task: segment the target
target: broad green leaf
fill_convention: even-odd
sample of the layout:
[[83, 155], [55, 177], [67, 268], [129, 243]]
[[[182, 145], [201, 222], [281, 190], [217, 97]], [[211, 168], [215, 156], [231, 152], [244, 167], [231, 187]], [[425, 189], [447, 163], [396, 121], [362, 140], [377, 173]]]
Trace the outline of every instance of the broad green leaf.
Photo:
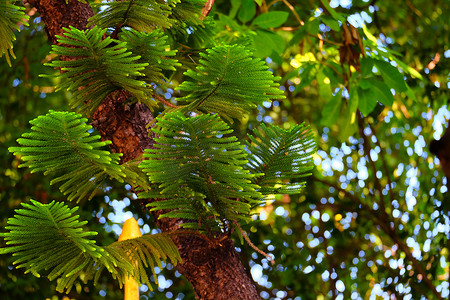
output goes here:
[[364, 79], [360, 81], [359, 86], [362, 89], [367, 90], [371, 87], [370, 82], [368, 79]]
[[280, 66], [283, 64], [283, 58], [281, 56], [282, 52], [280, 53], [273, 51], [272, 52], [269, 57], [271, 58], [273, 62], [274, 62]]
[[238, 18], [241, 22], [245, 23], [251, 20], [254, 16], [256, 12], [256, 6], [254, 1], [252, 0], [243, 0], [238, 14]]
[[[416, 70], [399, 59], [393, 55], [389, 57], [389, 58], [397, 63], [400, 68], [402, 68], [402, 69], [413, 77], [419, 79], [419, 80], [423, 80], [423, 76]], [[390, 49], [389, 51], [391, 51]]]
[[350, 96], [348, 104], [338, 122], [339, 126], [339, 130], [338, 137], [339, 141], [344, 142], [352, 135], [357, 131], [356, 115], [359, 102], [358, 89], [354, 89], [350, 91]]
[[399, 71], [396, 67], [393, 66], [389, 63], [385, 61], [374, 59], [373, 62], [377, 68], [380, 72], [382, 77], [383, 77], [385, 83], [390, 87], [394, 89], [399, 92], [403, 92], [407, 90], [407, 87], [405, 83], [404, 77]]
[[331, 17], [326, 15], [322, 15], [321, 18], [322, 21], [331, 29], [339, 32], [340, 30], [339, 22], [335, 19]]
[[289, 17], [289, 13], [288, 12], [278, 11], [273, 11], [260, 15], [253, 20], [252, 25], [256, 25], [262, 28], [268, 29], [272, 27], [278, 27], [282, 25], [287, 19]]
[[320, 70], [317, 74], [317, 81], [319, 88], [319, 93], [320, 97], [326, 101], [329, 101], [332, 97], [332, 93], [330, 83], [330, 79], [324, 74], [323, 70]]
[[389, 88], [384, 82], [377, 80], [370, 80], [369, 82], [371, 86], [369, 91], [374, 95], [379, 102], [385, 105], [390, 106], [393, 104], [394, 100], [393, 96]]
[[279, 55], [283, 53], [285, 46], [284, 48], [285, 43], [283, 38], [279, 35], [275, 33], [269, 31], [261, 30], [256, 30], [256, 35], [252, 38], [254, 39], [255, 55], [261, 57], [265, 57], [269, 56], [273, 51]]
[[[348, 107], [350, 112], [351, 113], [352, 113], [356, 112], [358, 107], [359, 101], [359, 96], [357, 88], [356, 90], [351, 90], [349, 94], [350, 94]], [[357, 120], [353, 118], [349, 121], [352, 123], [356, 121]]]
[[373, 64], [373, 59], [369, 57], [362, 57], [360, 61], [361, 71], [361, 75], [363, 76], [367, 76], [372, 74]]
[[377, 42], [377, 40], [375, 36], [374, 37], [372, 33], [371, 33], [367, 27], [368, 26], [363, 25], [362, 27], [365, 34], [368, 39], [372, 42], [376, 44]]
[[314, 18], [305, 23], [307, 33], [311, 34], [312, 35], [317, 35], [319, 32], [320, 21], [318, 18]]
[[406, 70], [408, 71], [410, 75], [420, 80], [423, 80], [423, 76], [416, 70], [410, 66], [406, 66]]
[[272, 52], [273, 47], [271, 39], [266, 40], [263, 35], [256, 33], [253, 37], [253, 47], [254, 49], [253, 54], [255, 57], [264, 58], [269, 57]]
[[242, 1], [240, 0], [230, 0], [231, 4], [231, 8], [229, 13], [229, 17], [231, 18], [235, 18], [236, 14], [238, 13], [239, 9], [241, 6]]
[[359, 97], [358, 107], [361, 112], [364, 116], [368, 116], [373, 110], [375, 107], [377, 103], [377, 99], [374, 94], [367, 90], [364, 90], [358, 87], [358, 99]]
[[323, 108], [322, 112], [321, 121], [321, 125], [327, 126], [329, 127], [336, 123], [339, 117], [341, 111], [342, 103], [343, 105], [342, 97], [342, 93], [340, 89], [326, 104]]
[[258, 6], [261, 6], [262, 4], [262, 0], [254, 0], [256, 4], [257, 2]]

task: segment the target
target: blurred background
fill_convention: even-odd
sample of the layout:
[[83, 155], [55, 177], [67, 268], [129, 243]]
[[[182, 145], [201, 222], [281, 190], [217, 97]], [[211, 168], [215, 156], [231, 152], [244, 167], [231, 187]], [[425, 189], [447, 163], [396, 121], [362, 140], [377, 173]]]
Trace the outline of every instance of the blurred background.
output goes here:
[[[197, 59], [199, 51], [212, 45], [214, 41], [245, 44], [259, 57], [265, 60], [282, 85], [286, 97], [284, 101], [268, 102], [234, 124], [235, 134], [242, 138], [261, 122], [276, 124], [284, 128], [304, 122], [315, 132], [318, 149], [314, 159], [315, 168], [302, 195], [277, 197], [255, 211], [254, 222], [245, 228], [254, 244], [275, 258], [274, 266], [248, 246], [236, 240], [236, 246], [263, 299], [434, 299], [436, 293], [449, 298], [450, 228], [447, 184], [438, 159], [427, 149], [431, 140], [440, 138], [446, 128], [450, 113], [447, 107], [450, 87], [449, 0], [368, 1], [340, 1], [292, 0], [288, 1], [216, 0], [206, 29], [211, 38], [194, 38], [198, 30], [189, 30], [182, 44], [193, 49], [191, 54], [178, 54], [182, 63]], [[34, 199], [42, 202], [65, 201], [57, 186], [51, 186], [44, 176], [18, 168], [20, 161], [7, 150], [29, 126], [29, 121], [49, 110], [68, 110], [67, 101], [70, 94], [54, 91], [55, 79], [38, 76], [55, 72], [43, 64], [52, 59], [42, 20], [35, 9], [26, 4], [30, 26], [17, 31], [12, 68], [0, 57], [0, 223], [3, 230], [7, 220], [22, 203]], [[123, 222], [131, 216], [136, 218], [144, 233], [159, 232], [151, 218], [139, 204], [129, 186], [112, 183], [92, 200], [67, 204], [80, 206], [81, 219], [88, 220], [88, 230], [100, 232], [96, 239], [101, 246], [109, 244], [118, 239]], [[13, 268], [10, 257], [3, 254], [0, 258], [0, 294], [2, 299], [123, 299], [122, 292], [115, 281], [105, 273], [97, 286], [79, 284], [68, 296], [55, 292], [55, 284]], [[192, 288], [170, 264], [158, 272], [158, 285], [141, 287], [141, 299], [194, 299]], [[175, 104], [178, 94], [174, 88], [183, 80], [182, 70], [171, 75], [173, 87], [157, 91]], [[260, 15], [272, 11], [285, 12], [278, 17], [286, 19], [268, 25], [254, 20]], [[393, 95], [392, 103], [381, 102], [377, 85], [370, 86], [374, 81], [383, 83]], [[399, 71], [388, 73], [381, 65], [373, 65], [372, 59], [383, 60]], [[348, 48], [343, 47], [348, 40], [347, 30], [356, 30], [358, 34]], [[170, 33], [174, 49], [179, 47], [178, 33]], [[352, 105], [353, 94], [359, 97], [358, 112]]]

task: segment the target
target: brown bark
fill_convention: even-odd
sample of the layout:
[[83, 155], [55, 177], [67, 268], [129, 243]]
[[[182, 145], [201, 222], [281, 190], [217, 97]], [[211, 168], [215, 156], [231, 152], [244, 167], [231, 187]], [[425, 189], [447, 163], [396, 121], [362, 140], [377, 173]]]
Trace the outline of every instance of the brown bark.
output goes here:
[[84, 4], [76, 0], [69, 0], [67, 4], [64, 0], [28, 0], [28, 2], [38, 10], [42, 19], [45, 23], [45, 29], [49, 39], [52, 44], [57, 44], [56, 35], [63, 35], [63, 28], [68, 28], [72, 26], [78, 29], [82, 30], [86, 29], [87, 21], [94, 14], [89, 4]]
[[[192, 285], [198, 299], [232, 300], [237, 299], [247, 300], [260, 299], [256, 289], [241, 262], [232, 240], [227, 237], [223, 237], [219, 240], [210, 240], [194, 235], [175, 235], [174, 239], [183, 261], [178, 266], [179, 272], [184, 275]], [[112, 140], [111, 148], [113, 152], [123, 153], [122, 163], [140, 156], [146, 148], [152, 148], [153, 140], [148, 135], [148, 130], [146, 126], [153, 118], [150, 110], [145, 106], [140, 104], [124, 105], [130, 96], [127, 92], [118, 92], [108, 96], [92, 116], [92, 124], [100, 133], [103, 140]], [[28, 2], [37, 8], [45, 23], [49, 39], [52, 43], [56, 43], [55, 36], [63, 33], [62, 27], [74, 26], [79, 29], [86, 29], [87, 19], [93, 15], [91, 7], [74, 0], [70, 0], [67, 5], [64, 0], [28, 0]], [[164, 231], [172, 231], [177, 229], [181, 220], [164, 218], [157, 221], [158, 226]], [[159, 214], [154, 213], [156, 220]]]

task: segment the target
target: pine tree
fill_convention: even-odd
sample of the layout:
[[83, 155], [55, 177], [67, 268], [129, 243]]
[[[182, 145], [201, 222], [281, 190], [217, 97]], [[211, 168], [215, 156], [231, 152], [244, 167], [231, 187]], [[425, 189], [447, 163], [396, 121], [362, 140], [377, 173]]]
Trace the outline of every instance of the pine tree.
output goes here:
[[[40, 203], [36, 201], [25, 203], [8, 222], [5, 232], [1, 234], [8, 244], [0, 253], [13, 253], [15, 265], [37, 276], [44, 274], [51, 280], [57, 280], [58, 291], [70, 291], [75, 281], [97, 280], [102, 272], [108, 272], [121, 283], [128, 274], [141, 283], [150, 284], [147, 272], [164, 261], [171, 261], [192, 284], [199, 299], [259, 299], [256, 290], [238, 258], [231, 236], [235, 234], [246, 240], [247, 236], [241, 227], [250, 221], [253, 211], [275, 195], [299, 193], [304, 186], [303, 179], [312, 168], [311, 156], [315, 148], [313, 136], [306, 125], [300, 124], [288, 130], [272, 125], [262, 125], [242, 141], [235, 136], [231, 125], [262, 103], [284, 97], [279, 85], [263, 60], [253, 57], [251, 50], [242, 45], [230, 44], [212, 38], [213, 30], [202, 0], [130, 0], [102, 3], [102, 7], [72, 0], [68, 1], [55, 0], [48, 3], [28, 1], [37, 8], [46, 22], [50, 41], [54, 43], [51, 53], [56, 57], [48, 66], [60, 70], [57, 89], [71, 92], [70, 106], [73, 112], [52, 111], [31, 121], [31, 131], [24, 133], [10, 151], [21, 158], [23, 167], [28, 167], [31, 172], [41, 172], [51, 180], [69, 200], [90, 199], [111, 180], [130, 184], [140, 200], [155, 217], [163, 233], [100, 246], [91, 237], [97, 233], [83, 230], [84, 221], [62, 202]], [[25, 18], [22, 8], [7, 3], [0, 11], [1, 52], [9, 63], [14, 56], [12, 50], [13, 30], [17, 21]], [[157, 90], [174, 87], [180, 95], [174, 103], [164, 99]], [[186, 40], [190, 40], [190, 49], [175, 47]]]

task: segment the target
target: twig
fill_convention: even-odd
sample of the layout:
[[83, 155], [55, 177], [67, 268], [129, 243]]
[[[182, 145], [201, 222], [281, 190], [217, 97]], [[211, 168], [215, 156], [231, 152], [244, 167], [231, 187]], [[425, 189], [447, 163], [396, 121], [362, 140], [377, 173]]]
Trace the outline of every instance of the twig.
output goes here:
[[328, 40], [325, 39], [318, 35], [314, 35], [309, 33], [307, 33], [307, 35], [318, 39], [325, 43], [332, 44], [338, 46], [342, 46], [343, 44], [341, 43]]
[[170, 107], [175, 108], [179, 108], [179, 107], [167, 101], [163, 98], [160, 96], [156, 94], [153, 94], [153, 97], [157, 99], [164, 104]]
[[303, 26], [304, 24], [304, 23], [299, 16], [292, 5], [286, 0], [275, 0], [271, 2], [267, 5], [267, 8], [269, 8], [276, 3], [282, 1], [289, 9], [292, 12], [299, 23], [299, 24]]
[[304, 24], [304, 23], [299, 16], [292, 5], [286, 0], [282, 0], [282, 1], [291, 11], [292, 12], [299, 23], [299, 24], [303, 26]]
[[258, 247], [254, 245], [248, 237], [244, 230], [240, 227], [239, 223], [235, 220], [233, 220], [234, 225], [238, 228], [240, 232], [246, 241], [250, 246], [253, 249], [262, 255], [269, 259], [273, 266], [274, 264], [275, 266], [275, 262], [272, 257], [263, 251], [258, 248]]
[[357, 114], [358, 121], [358, 125], [360, 132], [360, 134], [363, 139], [363, 148], [369, 162], [372, 170], [375, 183], [375, 188], [378, 190], [380, 198], [379, 201], [378, 201], [383, 212], [386, 213], [386, 210], [384, 201], [383, 197], [381, 184], [377, 176], [376, 177], [377, 169], [375, 163], [372, 159], [370, 155], [370, 149], [371, 151], [370, 143], [367, 136], [365, 135], [364, 130], [364, 121], [358, 109]]
[[203, 19], [207, 17], [213, 6], [215, 0], [210, 0], [206, 1], [204, 5], [201, 13], [202, 17], [201, 18]]

